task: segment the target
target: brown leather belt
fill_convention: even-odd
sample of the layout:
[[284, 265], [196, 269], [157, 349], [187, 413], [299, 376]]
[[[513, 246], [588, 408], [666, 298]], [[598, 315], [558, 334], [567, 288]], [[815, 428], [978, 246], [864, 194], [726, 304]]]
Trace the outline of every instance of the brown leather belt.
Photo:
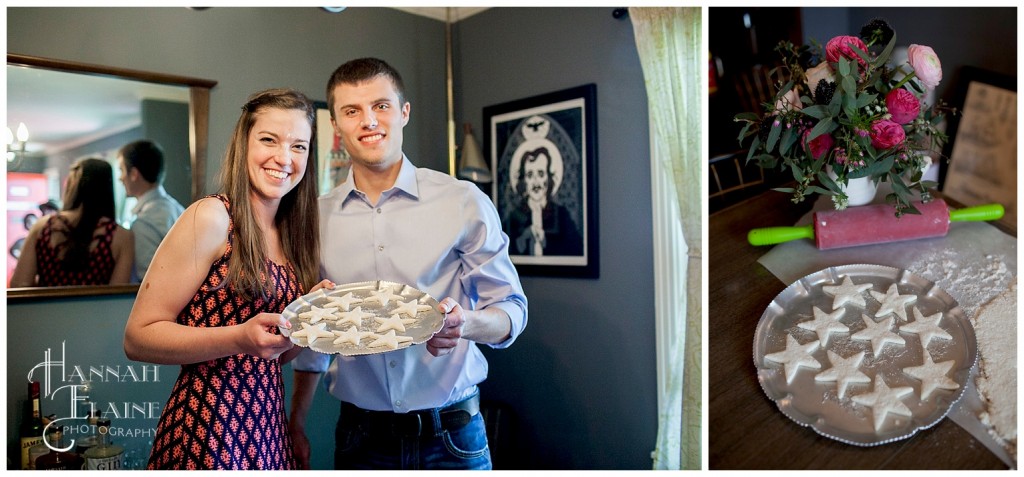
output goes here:
[[[460, 429], [469, 423], [472, 417], [479, 413], [479, 394], [442, 408], [418, 410], [405, 413], [398, 413], [387, 411], [367, 411], [347, 402], [341, 401], [341, 424], [343, 428], [358, 429], [371, 435], [390, 435], [396, 437], [422, 437], [439, 436], [445, 430], [452, 431]], [[435, 412], [438, 418], [435, 424], [434, 416]]]

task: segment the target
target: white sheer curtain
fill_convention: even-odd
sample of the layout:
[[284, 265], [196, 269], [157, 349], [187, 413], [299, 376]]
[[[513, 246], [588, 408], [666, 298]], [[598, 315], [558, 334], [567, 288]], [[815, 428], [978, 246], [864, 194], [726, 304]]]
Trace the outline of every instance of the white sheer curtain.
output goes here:
[[701, 350], [702, 192], [701, 177], [702, 85], [701, 74], [702, 16], [700, 8], [633, 8], [628, 9], [645, 78], [651, 128], [652, 188], [654, 214], [656, 309], [658, 341], [659, 417], [658, 440], [654, 456], [654, 469], [699, 469], [701, 465]]

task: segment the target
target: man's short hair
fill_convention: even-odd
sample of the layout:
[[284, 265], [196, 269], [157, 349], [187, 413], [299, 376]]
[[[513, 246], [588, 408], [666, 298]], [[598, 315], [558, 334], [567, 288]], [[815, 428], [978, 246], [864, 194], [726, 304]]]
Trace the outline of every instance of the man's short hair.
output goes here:
[[328, 82], [326, 91], [330, 113], [333, 119], [335, 114], [334, 107], [333, 90], [340, 84], [357, 84], [381, 76], [389, 79], [393, 85], [398, 95], [399, 107], [406, 102], [405, 87], [402, 78], [398, 71], [386, 62], [376, 58], [368, 57], [348, 61], [337, 68], [333, 73]]
[[128, 144], [122, 147], [118, 153], [124, 160], [126, 171], [134, 167], [139, 171], [141, 175], [147, 182], [160, 184], [163, 181], [165, 169], [164, 153], [162, 149], [156, 142], [148, 140], [140, 140]]

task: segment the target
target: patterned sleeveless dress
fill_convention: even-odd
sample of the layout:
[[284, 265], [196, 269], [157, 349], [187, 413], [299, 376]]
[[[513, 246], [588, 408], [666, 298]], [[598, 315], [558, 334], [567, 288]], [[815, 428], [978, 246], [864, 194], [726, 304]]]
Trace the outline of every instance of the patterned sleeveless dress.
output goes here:
[[[291, 469], [295, 467], [285, 410], [283, 377], [279, 359], [269, 360], [245, 354], [238, 354], [200, 363], [183, 365], [159, 421], [148, 465], [148, 469]], [[267, 265], [275, 290], [269, 298], [246, 301], [230, 286], [218, 288], [226, 279], [233, 238], [233, 223], [229, 222], [227, 250], [211, 267], [207, 277], [188, 305], [177, 318], [177, 323], [197, 327], [227, 326], [242, 323], [261, 312], [280, 313], [291, 302], [304, 293], [292, 265], [278, 265], [268, 260]], [[216, 195], [225, 205], [230, 212], [230, 204], [225, 196]]]
[[[72, 228], [66, 218], [56, 213], [45, 224], [36, 243], [38, 287], [84, 285], [109, 285], [115, 264], [111, 246], [117, 223], [109, 218], [102, 218], [96, 227], [96, 231], [102, 231], [102, 235], [94, 235], [93, 239], [94, 249], [90, 250], [87, 265], [81, 270], [70, 270], [65, 268], [59, 257], [61, 252], [70, 245], [66, 242], [53, 247], [49, 244], [54, 233], [66, 236]], [[54, 228], [58, 221], [61, 227]]]

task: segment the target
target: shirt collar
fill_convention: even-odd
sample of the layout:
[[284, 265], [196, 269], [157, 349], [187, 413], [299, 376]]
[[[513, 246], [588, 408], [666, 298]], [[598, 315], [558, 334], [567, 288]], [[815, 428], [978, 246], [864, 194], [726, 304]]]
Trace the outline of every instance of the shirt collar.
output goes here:
[[[392, 187], [383, 193], [382, 197], [388, 197], [396, 193], [395, 191], [400, 191], [414, 198], [418, 199], [419, 195], [418, 183], [416, 177], [416, 166], [412, 164], [408, 157], [403, 154], [402, 162], [398, 177]], [[345, 182], [337, 187], [337, 193], [342, 198], [342, 206], [353, 198], [361, 197], [362, 193], [355, 188], [351, 170]]]
[[132, 213], [137, 215], [141, 210], [145, 203], [157, 197], [165, 195], [164, 189], [162, 185], [158, 185], [137, 198], [137, 203], [133, 208]]

